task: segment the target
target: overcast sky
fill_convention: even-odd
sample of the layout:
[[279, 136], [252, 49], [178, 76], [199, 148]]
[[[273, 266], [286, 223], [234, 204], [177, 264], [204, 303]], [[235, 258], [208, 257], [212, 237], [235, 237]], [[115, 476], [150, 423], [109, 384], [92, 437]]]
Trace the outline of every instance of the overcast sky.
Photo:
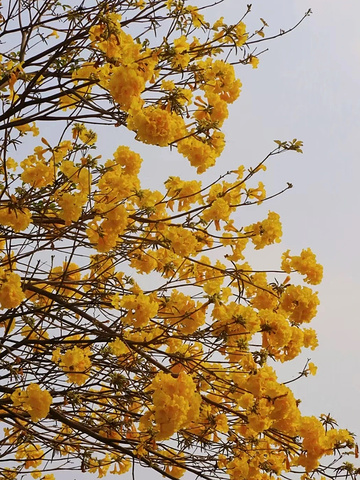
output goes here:
[[[295, 376], [309, 357], [318, 367], [318, 374], [292, 385], [296, 396], [302, 399], [302, 411], [307, 415], [329, 413], [339, 421], [339, 425], [360, 435], [360, 417], [358, 407], [360, 395], [360, 316], [358, 302], [360, 298], [359, 209], [360, 148], [359, 144], [360, 120], [359, 72], [360, 68], [360, 0], [254, 0], [248, 23], [258, 28], [259, 16], [267, 20], [269, 35], [292, 26], [310, 7], [314, 13], [289, 35], [258, 46], [261, 51], [264, 46], [270, 50], [261, 56], [259, 68], [242, 67], [237, 71], [243, 84], [243, 93], [231, 110], [230, 117], [226, 124], [227, 144], [226, 150], [211, 174], [214, 177], [243, 163], [252, 167], [274, 147], [273, 139], [290, 140], [296, 137], [304, 141], [304, 155], [290, 153], [273, 159], [263, 179], [269, 192], [275, 192], [289, 182], [294, 183], [294, 188], [272, 202], [251, 211], [251, 221], [264, 217], [269, 209], [276, 211], [281, 215], [284, 233], [282, 245], [267, 249], [258, 266], [278, 267], [280, 254], [288, 248], [296, 255], [304, 248], [311, 247], [324, 267], [324, 280], [319, 289], [321, 304], [318, 316], [311, 326], [318, 331], [320, 345], [315, 352], [307, 351], [298, 362], [291, 362], [280, 374], [283, 381]], [[194, 176], [194, 171], [184, 166], [184, 159], [166, 150], [137, 144], [133, 145], [144, 156], [143, 180], [146, 188], [172, 175]], [[229, 0], [218, 9], [230, 24], [242, 14], [248, 2], [237, 0]], [[129, 135], [119, 129], [119, 136], [115, 147], [126, 140]], [[150, 478], [162, 478], [158, 475], [151, 474]]]
[[[321, 303], [318, 315], [311, 326], [318, 330], [320, 345], [315, 352], [307, 351], [295, 365], [292, 361], [286, 370], [286, 375], [299, 372], [309, 355], [318, 367], [318, 374], [292, 385], [302, 403], [302, 410], [307, 414], [332, 413], [342, 426], [360, 434], [358, 403], [360, 395], [360, 377], [358, 371], [360, 364], [360, 315], [357, 302], [360, 297], [359, 213], [360, 145], [358, 141], [360, 133], [360, 30], [358, 26], [360, 15], [360, 0], [270, 0], [254, 0], [252, 4], [252, 12], [246, 20], [252, 27], [260, 27], [259, 17], [263, 17], [269, 25], [267, 31], [269, 36], [295, 24], [310, 7], [313, 12], [295, 31], [278, 39], [258, 45], [258, 51], [268, 48], [267, 52], [261, 55], [258, 70], [242, 66], [237, 71], [243, 85], [241, 96], [231, 109], [230, 116], [224, 128], [227, 137], [227, 148], [210, 173], [211, 178], [243, 163], [247, 166], [255, 166], [274, 146], [273, 139], [290, 140], [296, 137], [304, 141], [303, 156], [292, 152], [271, 160], [263, 177], [268, 193], [280, 190], [290, 181], [295, 187], [271, 202], [241, 213], [249, 221], [263, 218], [269, 209], [276, 211], [281, 215], [283, 226], [283, 241], [279, 246], [269, 247], [259, 261], [259, 267], [278, 267], [280, 254], [288, 248], [296, 255], [304, 248], [311, 247], [324, 267], [324, 281], [319, 288]], [[194, 176], [194, 170], [184, 164], [184, 159], [174, 153], [137, 143], [133, 145], [144, 157], [143, 177], [145, 186], [159, 184], [170, 175]], [[224, 15], [227, 22], [231, 23], [242, 14], [248, 2], [227, 0], [214, 16]]]
[[304, 141], [304, 155], [294, 154], [275, 159], [264, 178], [268, 187], [280, 187], [287, 181], [294, 183], [294, 188], [273, 202], [271, 208], [280, 213], [283, 223], [284, 241], [274, 252], [288, 248], [297, 253], [301, 248], [310, 246], [324, 266], [324, 280], [319, 289], [321, 302], [319, 313], [312, 326], [318, 330], [320, 345], [316, 352], [311, 352], [311, 359], [319, 366], [317, 376], [292, 385], [302, 400], [302, 410], [308, 414], [331, 413], [344, 426], [360, 435], [358, 404], [360, 393], [360, 347], [360, 316], [358, 302], [360, 289], [359, 220], [360, 196], [359, 192], [360, 164], [359, 146], [360, 114], [359, 78], [360, 64], [360, 31], [358, 25], [360, 2], [353, 0], [336, 1], [332, 0], [271, 0], [253, 1], [253, 17], [262, 16], [273, 30], [278, 26], [284, 29], [311, 7], [313, 14], [294, 32], [269, 44], [270, 51], [262, 55], [258, 71], [238, 71], [244, 85], [242, 97], [237, 104], [227, 125], [228, 152], [243, 152], [244, 158], [255, 160], [265, 154], [273, 139], [287, 140], [295, 137]]

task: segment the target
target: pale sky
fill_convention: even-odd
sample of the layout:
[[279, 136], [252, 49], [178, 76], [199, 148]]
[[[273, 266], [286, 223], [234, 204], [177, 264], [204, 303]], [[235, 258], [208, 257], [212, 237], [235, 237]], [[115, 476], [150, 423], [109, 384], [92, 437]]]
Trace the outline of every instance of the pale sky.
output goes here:
[[304, 141], [304, 154], [283, 156], [273, 160], [273, 166], [263, 178], [268, 187], [280, 188], [287, 181], [294, 183], [294, 188], [267, 206], [280, 214], [283, 222], [283, 244], [273, 252], [291, 248], [294, 253], [310, 246], [324, 266], [324, 280], [319, 289], [321, 304], [318, 316], [311, 325], [318, 331], [320, 347], [314, 352], [306, 352], [303, 358], [310, 356], [319, 369], [316, 378], [304, 379], [293, 387], [302, 402], [302, 410], [307, 414], [330, 413], [339, 420], [339, 425], [360, 434], [358, 400], [360, 393], [360, 350], [358, 346], [360, 338], [360, 316], [357, 304], [360, 289], [359, 220], [359, 208], [360, 148], [358, 142], [360, 119], [359, 75], [360, 69], [360, 32], [358, 25], [360, 6], [359, 1], [312, 0], [306, 1], [260, 0], [253, 2], [253, 17], [262, 16], [272, 28], [289, 26], [310, 7], [313, 13], [296, 31], [267, 45], [271, 50], [262, 55], [258, 71], [238, 72], [243, 82], [243, 93], [227, 125], [228, 151], [242, 151], [245, 159], [256, 159], [265, 154], [273, 139], [287, 140], [295, 137]]
[[[292, 152], [272, 159], [262, 179], [269, 193], [279, 191], [290, 181], [295, 187], [283, 195], [259, 207], [255, 206], [241, 211], [245, 222], [258, 220], [266, 216], [269, 209], [280, 213], [283, 224], [283, 241], [279, 246], [269, 247], [257, 266], [278, 267], [281, 253], [287, 249], [298, 255], [302, 248], [311, 247], [324, 267], [324, 280], [318, 288], [321, 302], [318, 316], [310, 326], [318, 330], [320, 346], [315, 352], [307, 350], [296, 365], [292, 361], [286, 370], [295, 375], [309, 357], [319, 366], [316, 377], [304, 379], [292, 386], [302, 401], [303, 413], [317, 415], [331, 412], [342, 426], [360, 434], [360, 423], [357, 404], [360, 396], [360, 377], [357, 372], [360, 365], [360, 313], [357, 305], [360, 289], [360, 257], [358, 250], [360, 194], [358, 184], [360, 177], [360, 147], [357, 141], [360, 124], [360, 31], [358, 27], [360, 3], [356, 0], [317, 0], [253, 0], [251, 15], [245, 20], [248, 24], [258, 28], [260, 16], [269, 24], [268, 35], [274, 34], [295, 24], [310, 7], [313, 12], [296, 30], [281, 38], [257, 45], [258, 51], [268, 48], [267, 52], [261, 55], [258, 69], [254, 70], [249, 66], [240, 66], [237, 71], [243, 85], [241, 96], [230, 109], [230, 116], [224, 128], [227, 137], [227, 147], [214, 168], [208, 171], [208, 178], [212, 178], [243, 163], [247, 166], [255, 166], [274, 146], [273, 139], [288, 140], [296, 138], [304, 141], [303, 156]], [[170, 174], [194, 178], [195, 170], [185, 164], [183, 157], [167, 150], [135, 142], [131, 146], [143, 155], [143, 187], [159, 186]], [[224, 15], [229, 24], [242, 14], [248, 2], [229, 0], [211, 13], [216, 17]], [[114, 145], [127, 142], [132, 134], [120, 129]]]

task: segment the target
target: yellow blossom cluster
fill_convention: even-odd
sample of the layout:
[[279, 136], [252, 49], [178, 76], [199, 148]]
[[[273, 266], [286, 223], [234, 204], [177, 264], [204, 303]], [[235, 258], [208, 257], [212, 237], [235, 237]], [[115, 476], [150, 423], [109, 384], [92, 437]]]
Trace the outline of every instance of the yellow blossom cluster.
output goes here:
[[200, 302], [196, 302], [188, 296], [175, 290], [171, 293], [170, 297], [165, 299], [163, 306], [159, 312], [160, 316], [164, 318], [165, 323], [173, 326], [176, 330], [185, 334], [191, 334], [200, 328], [205, 322], [206, 304], [205, 306]]
[[136, 138], [145, 143], [161, 146], [166, 146], [184, 137], [186, 132], [184, 122], [182, 118], [175, 114], [166, 110], [159, 108], [150, 106], [137, 111], [130, 111], [127, 125], [130, 130], [136, 131]]
[[[305, 348], [313, 349], [318, 345], [314, 329], [302, 327], [315, 316], [318, 303], [317, 294], [308, 287], [291, 284], [291, 273], [296, 271], [304, 275], [307, 283], [320, 281], [321, 268], [309, 248], [296, 257], [284, 253], [281, 265], [285, 278], [282, 283], [269, 280], [267, 272], [254, 272], [245, 259], [245, 250], [251, 242], [256, 250], [280, 241], [281, 227], [279, 216], [272, 211], [264, 221], [240, 227], [233, 217], [236, 207], [249, 199], [263, 200], [265, 193], [263, 183], [252, 189], [248, 180], [263, 167], [254, 168], [244, 182], [244, 166], [228, 173], [235, 178], [204, 187], [200, 181], [186, 181], [171, 176], [165, 183], [165, 192], [141, 188], [139, 177], [142, 158], [127, 147], [121, 145], [111, 158], [99, 166], [89, 155], [77, 163], [73, 158], [79, 138], [89, 148], [93, 146], [89, 134], [78, 126], [74, 131], [73, 141], [62, 140], [52, 155], [59, 187], [50, 210], [43, 216], [45, 236], [55, 242], [57, 234], [81, 224], [82, 241], [96, 250], [87, 263], [77, 254], [78, 262], [66, 260], [40, 275], [41, 281], [26, 284], [26, 299], [14, 261], [7, 260], [2, 276], [0, 299], [4, 308], [15, 308], [24, 300], [43, 310], [60, 304], [59, 317], [67, 320], [57, 328], [70, 331], [52, 351], [52, 362], [64, 384], [74, 384], [80, 391], [92, 382], [93, 375], [105, 366], [109, 380], [94, 397], [95, 407], [90, 415], [104, 437], [110, 440], [135, 439], [140, 442], [135, 451], [139, 458], [147, 458], [154, 442], [158, 444], [177, 434], [188, 440], [196, 438], [219, 444], [225, 440], [232, 445], [227, 460], [219, 457], [231, 479], [236, 477], [244, 466], [234, 440], [256, 438], [271, 430], [292, 438], [306, 422], [291, 391], [279, 382], [266, 360], [267, 356], [282, 362], [292, 360]], [[277, 474], [299, 464], [309, 470], [341, 440], [324, 443], [311, 455], [305, 447], [312, 428], [310, 423], [295, 448], [297, 452], [290, 461], [279, 453], [276, 440], [266, 446], [270, 471]], [[33, 383], [27, 392], [17, 388], [12, 395], [14, 408], [28, 412], [32, 420], [37, 422], [47, 414], [46, 402], [36, 402], [44, 393]], [[54, 333], [41, 322], [36, 326], [33, 319], [19, 330], [33, 355], [44, 355]], [[154, 362], [140, 382], [148, 400], [135, 399], [128, 413], [115, 414], [119, 395], [132, 383], [138, 388], [137, 374], [152, 358], [153, 351], [164, 363]], [[146, 292], [124, 271], [118, 270], [118, 252], [126, 252], [128, 268], [141, 275], [156, 272], [165, 280], [162, 288]], [[105, 314], [101, 321], [93, 318], [87, 328], [91, 337], [75, 337], [67, 325], [82, 326], [92, 318], [90, 304], [84, 311], [82, 305], [86, 298], [99, 302]], [[125, 471], [127, 466], [111, 457], [89, 459], [88, 470], [102, 476], [108, 471]], [[72, 431], [64, 427], [56, 438], [62, 455], [74, 455], [82, 441], [71, 442]], [[248, 470], [253, 476], [263, 472], [263, 459], [249, 452]], [[180, 476], [184, 469], [179, 458], [169, 455], [168, 471]], [[222, 262], [203, 253], [215, 247], [227, 251]], [[69, 401], [84, 405], [83, 398], [71, 393]], [[35, 191], [51, 187], [46, 183], [32, 184]], [[316, 373], [316, 367], [310, 362], [304, 374]], [[76, 205], [77, 211], [64, 201], [68, 198]], [[213, 354], [222, 359], [222, 363], [215, 364]], [[236, 419], [231, 417], [227, 408], [236, 413]], [[185, 287], [193, 289], [194, 294], [183, 291]], [[107, 367], [107, 359], [111, 359], [112, 367]], [[349, 437], [343, 444], [350, 445]], [[23, 177], [27, 167], [23, 164]]]
[[172, 462], [167, 463], [164, 458], [165, 469], [165, 472], [175, 478], [180, 478], [184, 475], [186, 471], [185, 468], [180, 467], [183, 462], [184, 464], [183, 454], [177, 454], [177, 452], [172, 449], [168, 449], [170, 450], [165, 450], [161, 451], [161, 454], [165, 457], [167, 457], [172, 460], [175, 460], [176, 463]]
[[126, 345], [120, 338], [116, 338], [116, 339], [108, 344], [111, 353], [117, 356], [125, 355], [129, 353], [129, 349]]
[[0, 302], [1, 308], [16, 308], [22, 302], [25, 297], [21, 284], [21, 280], [20, 276], [16, 273], [12, 272], [4, 272], [3, 269], [0, 269]]
[[87, 231], [88, 238], [96, 247], [99, 252], [107, 252], [114, 247], [119, 240], [121, 235], [125, 230], [128, 224], [128, 212], [125, 206], [121, 203], [124, 199], [137, 191], [140, 187], [138, 176], [140, 169], [142, 160], [140, 156], [125, 146], [119, 146], [114, 155], [114, 159], [106, 161], [105, 166], [106, 170], [97, 184], [99, 189], [95, 196], [95, 210], [97, 214], [92, 222], [90, 222]]
[[156, 316], [158, 309], [158, 304], [152, 296], [140, 292], [133, 295], [127, 295], [123, 296], [119, 302], [119, 305], [128, 311], [122, 318], [122, 322], [126, 324], [132, 325], [136, 327], [142, 327], [147, 325], [152, 318]]
[[216, 131], [210, 138], [206, 139], [195, 136], [190, 136], [180, 141], [177, 146], [179, 152], [188, 159], [191, 165], [197, 168], [197, 173], [203, 173], [211, 166], [215, 165], [216, 159], [222, 152], [225, 146], [224, 135], [220, 132]]
[[42, 461], [43, 461], [44, 451], [41, 449], [39, 444], [27, 443], [22, 443], [18, 448], [15, 457], [19, 461], [23, 461], [26, 469], [34, 467], [35, 468], [41, 465]]
[[12, 228], [15, 232], [19, 232], [25, 230], [30, 225], [31, 219], [31, 213], [29, 209], [16, 204], [14, 205], [4, 206], [0, 206], [0, 224]]
[[32, 421], [37, 422], [48, 415], [51, 403], [52, 403], [52, 398], [50, 394], [47, 390], [42, 390], [38, 384], [31, 384], [24, 390], [17, 389], [11, 396], [11, 399], [15, 407], [20, 407], [29, 413]]
[[155, 421], [158, 432], [156, 435], [158, 441], [170, 438], [177, 431], [188, 426], [192, 422], [196, 422], [199, 415], [199, 411], [201, 399], [200, 395], [196, 392], [196, 385], [191, 376], [182, 371], [176, 378], [163, 372], [159, 372], [153, 380], [149, 389], [153, 390], [152, 396], [153, 400]]
[[[83, 93], [91, 91], [92, 85], [81, 87], [79, 83], [97, 79], [97, 83], [108, 90], [113, 98], [124, 111], [128, 112], [127, 127], [135, 132], [137, 140], [159, 146], [165, 146], [176, 143], [178, 149], [200, 173], [214, 164], [224, 147], [224, 137], [218, 130], [228, 116], [227, 104], [234, 102], [239, 95], [241, 86], [240, 80], [236, 79], [233, 66], [226, 61], [212, 58], [222, 52], [220, 46], [229, 42], [241, 48], [248, 38], [245, 25], [242, 21], [232, 28], [218, 24], [213, 30], [219, 30], [215, 35], [210, 49], [199, 55], [200, 38], [195, 37], [191, 43], [184, 34], [166, 41], [164, 45], [152, 49], [142, 48], [123, 28], [121, 14], [108, 13], [99, 24], [91, 27], [90, 38], [93, 47], [103, 54], [103, 61], [95, 63], [90, 62], [74, 71], [73, 78], [80, 99]], [[185, 24], [189, 22], [196, 28], [211, 28], [197, 7], [183, 5], [175, 8], [181, 10]], [[150, 104], [143, 98], [146, 92], [150, 90], [158, 77], [162, 78], [162, 86], [165, 96]], [[177, 88], [172, 80], [167, 80], [166, 68], [181, 72], [189, 78], [184, 88]], [[189, 109], [194, 89], [199, 92], [194, 103], [195, 109], [192, 116], [193, 122], [186, 126], [184, 121], [185, 115], [189, 116]], [[73, 95], [67, 95], [68, 101], [66, 105], [77, 104]]]
[[85, 125], [77, 123], [74, 126], [72, 130], [74, 140], [75, 139], [79, 138], [84, 144], [91, 145], [95, 144], [97, 139], [97, 135], [93, 130], [89, 129], [87, 129]]
[[[91, 182], [91, 174], [88, 169], [81, 165], [82, 166], [75, 165], [71, 160], [61, 159], [61, 163], [59, 169], [65, 176], [67, 179], [62, 188], [57, 191], [56, 196], [56, 200], [60, 210], [58, 213], [59, 217], [65, 220], [65, 224], [69, 226], [72, 222], [76, 222], [80, 217], [88, 198]], [[69, 186], [76, 184], [76, 191], [72, 187], [70, 190]], [[67, 151], [62, 151], [61, 155], [66, 155]], [[66, 144], [66, 148], [71, 146]]]
[[264, 220], [255, 224], [246, 227], [245, 231], [251, 233], [251, 240], [255, 246], [255, 249], [261, 249], [268, 245], [275, 243], [280, 243], [282, 234], [282, 229], [279, 215], [274, 212], [269, 212], [268, 217]]
[[310, 322], [317, 312], [317, 306], [320, 304], [317, 296], [310, 288], [306, 287], [290, 285], [285, 291], [282, 296], [280, 309], [288, 315], [291, 321], [297, 324], [306, 323]]
[[[76, 295], [76, 290], [78, 283], [81, 278], [80, 270], [78, 265], [74, 263], [63, 262], [62, 266], [53, 267], [49, 274], [49, 281], [56, 285], [56, 289], [59, 294], [68, 296], [69, 297]], [[63, 284], [65, 288], [58, 289], [57, 287], [59, 283]]]
[[78, 385], [81, 385], [85, 383], [89, 376], [89, 372], [92, 365], [90, 357], [91, 353], [90, 348], [80, 348], [76, 346], [69, 349], [62, 355], [59, 348], [55, 349], [52, 356], [52, 361], [60, 366], [68, 378], [68, 382], [72, 382]]
[[201, 182], [195, 180], [189, 181], [185, 181], [177, 177], [171, 177], [166, 181], [164, 183], [167, 189], [167, 195], [170, 199], [167, 203], [167, 205], [172, 211], [175, 204], [177, 206], [179, 211], [187, 211], [190, 207], [192, 205], [196, 203], [203, 203], [202, 195], [199, 193], [201, 190]]
[[309, 247], [308, 249], [302, 251], [300, 256], [290, 256], [288, 249], [283, 255], [281, 267], [285, 272], [290, 273], [292, 269], [296, 271], [305, 276], [304, 281], [315, 286], [321, 282], [323, 274], [323, 266], [316, 262], [316, 257]]
[[40, 188], [54, 183], [56, 170], [54, 164], [45, 160], [44, 154], [47, 150], [39, 146], [34, 149], [34, 155], [30, 155], [24, 160], [20, 164], [23, 170], [21, 177], [24, 182], [29, 184], [35, 188]]
[[[19, 131], [21, 135], [24, 135], [30, 132], [34, 135], [32, 136], [38, 136], [39, 134], [39, 130], [34, 121], [31, 124], [27, 123], [17, 125], [15, 128]], [[21, 119], [20, 118], [16, 118], [13, 120], [17, 121]]]

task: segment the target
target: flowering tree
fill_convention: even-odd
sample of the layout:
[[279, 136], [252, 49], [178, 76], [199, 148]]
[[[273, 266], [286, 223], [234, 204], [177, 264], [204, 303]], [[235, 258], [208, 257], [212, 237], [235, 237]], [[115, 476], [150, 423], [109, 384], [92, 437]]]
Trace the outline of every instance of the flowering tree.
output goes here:
[[[180, 478], [187, 470], [193, 478], [266, 480], [271, 477], [298, 473], [304, 480], [317, 474], [327, 477], [355, 475], [357, 471], [349, 462], [339, 467], [332, 463], [335, 452], [357, 453], [352, 433], [335, 427], [331, 417], [304, 417], [290, 388], [277, 380], [273, 362], [291, 361], [304, 349], [317, 347], [316, 331], [306, 326], [315, 316], [319, 298], [309, 286], [292, 284], [292, 272], [303, 274], [305, 284], [316, 285], [321, 281], [322, 268], [309, 248], [296, 255], [285, 252], [276, 279], [271, 272], [253, 270], [246, 260], [246, 249], [259, 250], [282, 239], [280, 217], [273, 211], [263, 221], [244, 226], [234, 214], [241, 205], [261, 203], [268, 198], [262, 183], [253, 180], [269, 158], [290, 150], [301, 152], [301, 141], [282, 142], [251, 170], [239, 165], [209, 185], [202, 185], [199, 174], [190, 182], [174, 176], [167, 179], [161, 192], [141, 188], [139, 176], [142, 158], [127, 146], [120, 145], [109, 160], [96, 153], [96, 124], [128, 128], [142, 143], [175, 148], [201, 174], [215, 163], [224, 148], [223, 122], [228, 117], [228, 105], [238, 98], [241, 86], [232, 63], [257, 67], [253, 44], [264, 41], [265, 20], [251, 33], [243, 21], [252, 9], [250, 5], [238, 22], [227, 26], [222, 18], [210, 24], [206, 19], [206, 9], [189, 5], [186, 0], [89, 0], [76, 7], [55, 0], [9, 1], [1, 19], [1, 173], [0, 223], [1, 241], [0, 292], [1, 361], [0, 414], [4, 433], [0, 440], [0, 478], [11, 479], [25, 475], [51, 480], [57, 471], [78, 469], [84, 472], [122, 474], [138, 463], [171, 479]], [[23, 141], [26, 135], [26, 149], [41, 130], [43, 136], [31, 152], [21, 155]], [[315, 373], [316, 367], [309, 362], [302, 374]]]

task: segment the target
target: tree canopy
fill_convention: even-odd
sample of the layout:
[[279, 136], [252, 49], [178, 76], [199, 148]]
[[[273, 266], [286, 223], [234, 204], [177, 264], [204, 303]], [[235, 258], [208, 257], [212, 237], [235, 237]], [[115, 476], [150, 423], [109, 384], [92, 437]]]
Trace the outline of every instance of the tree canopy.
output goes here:
[[[234, 168], [208, 184], [201, 181], [201, 174], [213, 166], [226, 145], [222, 129], [230, 105], [239, 97], [241, 86], [236, 70], [257, 67], [262, 43], [288, 32], [267, 33], [268, 25], [263, 18], [252, 32], [245, 26], [252, 6], [243, 4], [243, 16], [230, 25], [222, 17], [210, 22], [208, 11], [221, 13], [221, 1], [195, 7], [185, 0], [90, 0], [77, 5], [55, 0], [9, 0], [1, 15], [0, 99], [1, 162], [0, 233], [0, 419], [4, 431], [0, 439], [0, 478], [10, 480], [25, 476], [47, 480], [61, 477], [63, 471], [76, 470], [104, 475], [125, 473], [138, 464], [173, 480], [188, 472], [193, 479], [267, 480], [276, 477], [327, 478], [355, 476], [359, 471], [351, 462], [337, 463], [335, 457], [358, 456], [353, 433], [338, 427], [330, 416], [303, 416], [289, 385], [277, 381], [276, 364], [293, 360], [305, 348], [317, 347], [316, 331], [308, 326], [316, 314], [319, 299], [312, 287], [322, 281], [322, 267], [309, 247], [297, 253], [285, 252], [273, 271], [253, 270], [246, 254], [281, 241], [282, 227], [278, 213], [270, 211], [264, 220], [245, 225], [237, 212], [248, 205], [261, 204], [286, 190], [268, 196], [260, 177], [272, 157], [292, 151], [301, 153], [301, 140], [277, 141], [272, 151], [251, 168], [235, 163]], [[194, 168], [194, 180], [170, 176], [161, 191], [142, 188], [140, 170], [144, 157], [121, 143], [109, 159], [100, 154], [107, 136], [129, 129], [139, 142], [175, 150]], [[311, 361], [305, 366], [301, 376], [317, 373]]]

